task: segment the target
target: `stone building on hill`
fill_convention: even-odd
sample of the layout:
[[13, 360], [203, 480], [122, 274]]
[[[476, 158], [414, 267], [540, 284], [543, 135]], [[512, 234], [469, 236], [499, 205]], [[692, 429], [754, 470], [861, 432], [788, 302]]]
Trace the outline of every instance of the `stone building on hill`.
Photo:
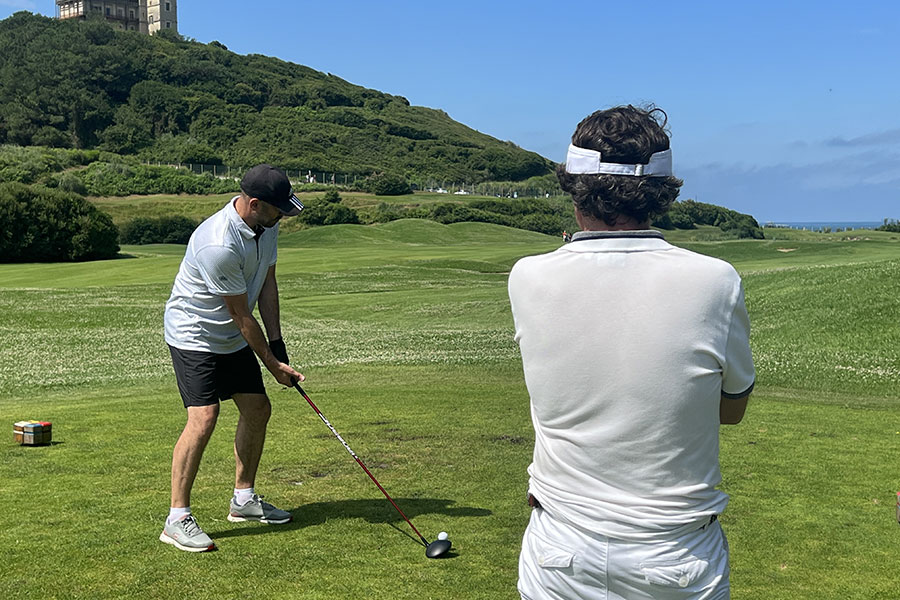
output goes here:
[[58, 19], [84, 18], [94, 15], [104, 18], [119, 30], [137, 31], [146, 34], [152, 34], [164, 29], [177, 33], [177, 0], [56, 0]]

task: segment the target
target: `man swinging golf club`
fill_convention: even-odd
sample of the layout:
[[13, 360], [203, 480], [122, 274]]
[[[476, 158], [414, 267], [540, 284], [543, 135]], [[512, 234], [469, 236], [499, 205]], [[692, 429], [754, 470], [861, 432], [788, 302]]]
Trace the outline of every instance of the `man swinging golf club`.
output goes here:
[[[278, 223], [283, 216], [296, 216], [303, 208], [283, 170], [264, 164], [251, 168], [241, 180], [241, 193], [197, 227], [190, 239], [165, 310], [165, 340], [169, 346], [180, 394], [187, 412], [187, 422], [175, 446], [172, 460], [170, 512], [159, 540], [186, 551], [199, 552], [216, 549], [212, 540], [203, 532], [191, 512], [190, 495], [204, 450], [216, 425], [221, 400], [232, 398], [240, 413], [233, 445], [236, 462], [235, 489], [227, 517], [229, 521], [256, 521], [275, 524], [289, 523], [293, 515], [261, 500], [253, 488], [271, 412], [257, 357], [283, 386], [291, 386], [294, 380], [304, 381], [304, 375], [290, 367], [281, 332], [278, 291], [275, 275], [277, 252]], [[253, 315], [256, 304], [267, 335]]]
[[740, 276], [728, 263], [672, 246], [650, 227], [651, 217], [666, 213], [683, 183], [672, 175], [669, 138], [664, 129], [665, 113], [626, 106], [595, 112], [578, 124], [565, 162], [557, 172], [563, 190], [572, 195], [576, 220], [582, 230], [555, 252], [521, 259], [510, 272], [508, 286], [535, 432], [534, 456], [529, 469], [529, 502], [534, 508], [524, 536], [519, 565], [518, 591], [525, 600], [569, 598], [616, 600], [690, 599], [720, 600], [729, 598], [728, 547], [717, 519], [729, 497], [719, 490], [718, 426], [740, 422], [756, 377], [749, 344], [749, 323]]

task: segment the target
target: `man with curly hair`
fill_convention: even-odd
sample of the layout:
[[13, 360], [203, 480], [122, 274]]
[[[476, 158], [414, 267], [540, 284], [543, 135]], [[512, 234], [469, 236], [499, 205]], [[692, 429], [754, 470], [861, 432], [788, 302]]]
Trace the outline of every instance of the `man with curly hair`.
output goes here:
[[728, 547], [718, 520], [729, 498], [719, 490], [718, 425], [740, 423], [756, 377], [749, 344], [749, 321], [740, 277], [729, 263], [672, 246], [650, 224], [653, 217], [663, 215], [675, 200], [682, 182], [673, 176], [670, 144], [663, 111], [625, 106], [592, 113], [576, 127], [565, 163], [557, 169], [562, 188], [572, 195], [579, 231], [557, 251], [521, 259], [510, 272], [509, 292], [535, 431], [535, 449], [529, 472], [529, 502], [534, 508], [522, 542], [518, 589], [524, 600], [557, 598], [652, 599], [729, 599]]

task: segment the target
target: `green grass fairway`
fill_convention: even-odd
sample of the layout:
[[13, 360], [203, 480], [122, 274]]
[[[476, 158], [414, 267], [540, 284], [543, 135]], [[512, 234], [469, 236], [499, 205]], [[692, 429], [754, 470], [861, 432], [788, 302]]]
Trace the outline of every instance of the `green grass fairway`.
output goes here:
[[[21, 447], [9, 436], [0, 445], [0, 503], [10, 512], [0, 533], [0, 598], [237, 598], [249, 595], [275, 599], [516, 599], [517, 557], [529, 510], [524, 498], [534, 438], [506, 292], [507, 271], [519, 257], [558, 248], [558, 238], [485, 224], [404, 220], [378, 226], [333, 226], [282, 235], [278, 267], [284, 334], [293, 362], [308, 377], [305, 390], [423, 534], [432, 539], [442, 530], [449, 532], [456, 556], [428, 561], [409, 528], [295, 390], [281, 388], [266, 374], [274, 411], [257, 485], [268, 500], [295, 513], [295, 522], [280, 527], [229, 523], [225, 518], [233, 481], [234, 405], [226, 402], [197, 479], [191, 506], [220, 551], [199, 555], [180, 552], [157, 541], [168, 509], [170, 452], [185, 420], [162, 334], [162, 312], [184, 249], [178, 246], [128, 246], [118, 260], [79, 264], [0, 265], [0, 414], [8, 431], [17, 419], [52, 420], [55, 444], [48, 447]], [[899, 598], [896, 569], [900, 530], [894, 512], [900, 450], [900, 346], [898, 337], [900, 244], [889, 236], [720, 242], [696, 232], [672, 232], [675, 243], [731, 261], [744, 276], [759, 380], [743, 424], [721, 429], [723, 488], [733, 499], [721, 520], [731, 543], [734, 600]]]
[[153, 218], [176, 215], [184, 216], [199, 222], [223, 207], [234, 194], [219, 194], [206, 196], [188, 195], [157, 195], [91, 198], [91, 202], [98, 208], [110, 215], [117, 226], [121, 226], [132, 219], [140, 217]]
[[[235, 194], [197, 195], [171, 195], [159, 194], [155, 195], [116, 197], [99, 197], [90, 199], [93, 204], [105, 212], [111, 215], [115, 223], [119, 226], [136, 217], [147, 217], [152, 218], [175, 215], [181, 215], [199, 221], [219, 210]], [[383, 203], [404, 206], [416, 206], [449, 202], [464, 203], [473, 199], [494, 199], [494, 196], [484, 196], [445, 194], [421, 191], [401, 196], [378, 196], [364, 192], [339, 190], [342, 200], [349, 206], [355, 209], [371, 209]], [[305, 202], [314, 198], [323, 196], [325, 192], [298, 192], [298, 197]], [[286, 220], [283, 224], [289, 229], [295, 226]]]

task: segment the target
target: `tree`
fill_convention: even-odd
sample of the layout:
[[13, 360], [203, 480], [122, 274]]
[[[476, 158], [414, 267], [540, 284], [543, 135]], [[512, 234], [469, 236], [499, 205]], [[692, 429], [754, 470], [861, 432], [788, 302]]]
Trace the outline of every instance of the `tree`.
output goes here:
[[408, 183], [405, 179], [399, 175], [390, 173], [379, 173], [369, 177], [366, 183], [366, 189], [371, 193], [377, 195], [403, 195], [413, 193]]
[[39, 186], [30, 186], [18, 183], [2, 183], [0, 187], [0, 220], [5, 224], [0, 233], [0, 262], [35, 262], [80, 261], [115, 257], [118, 252], [118, 231], [110, 216], [100, 211], [79, 195]]
[[177, 87], [154, 81], [143, 81], [132, 87], [129, 99], [129, 104], [135, 115], [149, 125], [153, 137], [158, 137], [164, 134], [176, 134], [187, 130], [189, 119], [187, 112], [187, 104], [183, 97], [183, 91]]
[[138, 217], [125, 224], [121, 230], [121, 242], [125, 244], [187, 244], [198, 223], [184, 216], [175, 215], [164, 217], [154, 218]]
[[306, 203], [305, 208], [297, 218], [305, 224], [314, 226], [344, 224], [356, 224], [360, 222], [359, 217], [355, 210], [343, 204], [339, 193], [335, 190], [330, 190], [322, 197], [317, 197]]

